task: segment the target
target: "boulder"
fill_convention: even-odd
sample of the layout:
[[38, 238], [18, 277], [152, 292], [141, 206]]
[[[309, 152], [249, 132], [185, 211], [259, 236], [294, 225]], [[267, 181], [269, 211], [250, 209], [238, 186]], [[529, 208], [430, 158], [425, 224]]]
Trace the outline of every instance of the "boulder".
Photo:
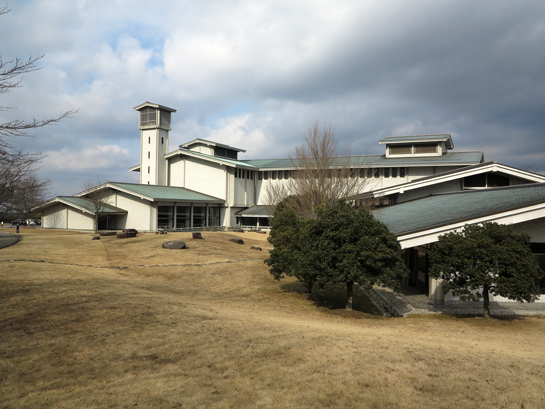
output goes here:
[[102, 232], [101, 231], [100, 236], [116, 236], [117, 234], [117, 232], [113, 231], [110, 231], [106, 232]]
[[182, 241], [176, 240], [171, 240], [173, 241], [169, 241], [162, 244], [162, 247], [166, 249], [186, 249], [186, 243]]
[[203, 238], [200, 232], [193, 232], [192, 234], [192, 238], [195, 239], [203, 239]]
[[239, 238], [230, 238], [229, 241], [232, 242], [239, 244], [244, 244], [244, 243], [243, 239]]
[[233, 229], [232, 232], [244, 233], [244, 230], [242, 229]]
[[250, 249], [255, 250], [262, 251], [262, 248], [260, 247], [255, 246], [251, 246]]
[[136, 237], [138, 232], [137, 231], [136, 229], [123, 229], [122, 232], [127, 234], [128, 236], [126, 237]]
[[130, 236], [129, 237], [128, 233], [119, 232], [118, 234], [117, 232], [117, 238], [120, 239], [129, 238]]
[[93, 235], [92, 240], [100, 240], [100, 236], [94, 236]]

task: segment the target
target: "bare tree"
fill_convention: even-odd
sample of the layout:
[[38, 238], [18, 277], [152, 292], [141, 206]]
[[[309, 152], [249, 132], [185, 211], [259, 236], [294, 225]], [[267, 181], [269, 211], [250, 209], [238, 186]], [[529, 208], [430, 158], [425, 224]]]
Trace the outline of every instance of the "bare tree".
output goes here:
[[26, 214], [26, 218], [29, 219], [32, 208], [45, 201], [48, 187], [52, 181], [48, 180], [40, 179], [33, 173], [26, 175], [19, 183], [15, 190], [15, 197], [16, 207], [19, 212]]
[[281, 180], [270, 180], [266, 187], [266, 200], [269, 206], [274, 206], [284, 199], [290, 197], [290, 207], [293, 207], [300, 218], [316, 218], [315, 208], [320, 205], [333, 206], [340, 199], [351, 197], [364, 192], [367, 181], [367, 167], [365, 162], [356, 163], [355, 158], [350, 156], [350, 149], [339, 152], [337, 140], [335, 138], [333, 126], [328, 125], [322, 126], [316, 121], [313, 126], [308, 130], [301, 144], [295, 149], [295, 155], [291, 157], [293, 172]]
[[98, 231], [98, 227], [100, 214], [104, 212], [107, 205], [111, 204], [110, 203], [109, 197], [105, 195], [103, 191], [98, 190], [97, 187], [103, 184], [100, 180], [95, 184], [92, 180], [88, 180], [83, 183], [83, 188], [85, 193], [83, 197], [89, 200], [91, 204], [91, 210], [94, 214], [94, 232]]

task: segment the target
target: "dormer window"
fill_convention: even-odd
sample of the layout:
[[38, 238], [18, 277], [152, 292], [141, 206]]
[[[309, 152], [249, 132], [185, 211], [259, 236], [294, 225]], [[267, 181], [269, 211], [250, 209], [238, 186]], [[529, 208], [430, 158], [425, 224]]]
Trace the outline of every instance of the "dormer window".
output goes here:
[[139, 119], [139, 129], [160, 128], [169, 131], [171, 128], [171, 113], [176, 111], [175, 109], [147, 102], [134, 108], [135, 110], [139, 111], [140, 116]]
[[440, 156], [447, 153], [448, 149], [453, 149], [452, 139], [450, 134], [435, 134], [431, 135], [396, 136], [387, 137], [378, 142], [386, 145], [386, 157], [410, 157], [433, 156]]

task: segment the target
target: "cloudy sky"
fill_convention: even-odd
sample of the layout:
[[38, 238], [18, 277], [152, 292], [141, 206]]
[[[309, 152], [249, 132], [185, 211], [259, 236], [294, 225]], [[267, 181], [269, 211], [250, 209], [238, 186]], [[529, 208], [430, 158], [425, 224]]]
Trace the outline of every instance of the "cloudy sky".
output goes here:
[[315, 121], [334, 125], [339, 144], [350, 147], [353, 154], [384, 153], [377, 141], [385, 136], [430, 133], [452, 133], [456, 150], [484, 150], [485, 159], [542, 172], [545, 164], [545, 1], [462, 0], [335, 0], [253, 0], [146, 1], [136, 0], [19, 0], [10, 2], [11, 13], [0, 16], [0, 50], [4, 61], [43, 53], [42, 70], [24, 75], [23, 87], [1, 96], [0, 105], [18, 109], [0, 113], [0, 123], [13, 118], [52, 117], [70, 109], [80, 109], [75, 118], [34, 132], [34, 137], [17, 140], [18, 145], [47, 154], [39, 175], [54, 180], [49, 195], [69, 195], [80, 191], [85, 180], [138, 182], [138, 174], [127, 169], [139, 163], [138, 115], [132, 108], [147, 101], [175, 108], [169, 149], [195, 138], [204, 138], [246, 149], [243, 159], [287, 157]]

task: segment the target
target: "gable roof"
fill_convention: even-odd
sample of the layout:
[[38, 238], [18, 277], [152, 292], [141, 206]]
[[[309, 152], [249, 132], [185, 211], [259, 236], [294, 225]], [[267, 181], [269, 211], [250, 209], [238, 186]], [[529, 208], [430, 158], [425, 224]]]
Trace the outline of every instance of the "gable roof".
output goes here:
[[452, 139], [451, 134], [428, 134], [424, 135], [397, 136], [390, 136], [379, 141], [379, 144], [396, 144], [417, 143], [440, 142], [445, 142], [448, 149], [453, 149], [454, 147]]
[[[47, 208], [59, 203], [75, 208], [85, 213], [94, 214], [96, 209], [96, 202], [86, 198], [70, 196], [58, 196], [47, 201], [32, 209], [32, 211], [35, 211]], [[98, 214], [127, 214], [126, 210], [114, 206], [107, 203], [99, 203], [100, 207]]]
[[516, 216], [521, 220], [521, 215], [535, 210], [545, 210], [545, 183], [521, 185], [501, 188], [457, 192], [432, 196], [379, 209], [372, 212], [378, 220], [382, 221], [400, 240], [429, 235], [433, 232], [436, 236], [446, 231], [461, 227], [467, 224], [481, 223], [487, 221], [496, 221], [502, 218]]
[[134, 110], [138, 111], [146, 107], [158, 108], [159, 109], [171, 112], [177, 112], [176, 110], [168, 107], [153, 103], [146, 101], [146, 102], [135, 107], [134, 106]]
[[246, 152], [246, 150], [239, 148], [234, 147], [224, 144], [218, 143], [213, 141], [197, 138], [193, 140], [185, 143], [181, 145], [178, 146], [181, 148], [188, 148], [191, 146], [196, 145], [200, 145], [198, 144], [216, 147], [220, 147], [241, 152]]
[[[216, 163], [226, 166], [233, 167], [238, 167], [248, 169], [253, 169], [258, 170], [254, 166], [250, 165], [245, 162], [237, 160], [218, 157], [184, 149], [179, 149], [165, 155], [165, 160], [175, 156], [180, 155], [184, 155], [197, 158]], [[136, 166], [130, 169], [132, 170], [136, 170]]]
[[150, 201], [176, 201], [212, 203], [224, 203], [223, 199], [207, 195], [188, 189], [180, 187], [149, 185], [115, 182], [109, 182], [74, 195], [77, 197], [81, 197], [93, 192], [103, 190], [109, 188], [127, 193], [134, 196]]
[[496, 172], [505, 174], [523, 179], [530, 183], [545, 183], [545, 176], [497, 163], [496, 161], [491, 161], [455, 169], [416, 179], [409, 182], [364, 193], [358, 196], [358, 198], [375, 197], [381, 197], [421, 188], [471, 176], [484, 173], [492, 172]]

